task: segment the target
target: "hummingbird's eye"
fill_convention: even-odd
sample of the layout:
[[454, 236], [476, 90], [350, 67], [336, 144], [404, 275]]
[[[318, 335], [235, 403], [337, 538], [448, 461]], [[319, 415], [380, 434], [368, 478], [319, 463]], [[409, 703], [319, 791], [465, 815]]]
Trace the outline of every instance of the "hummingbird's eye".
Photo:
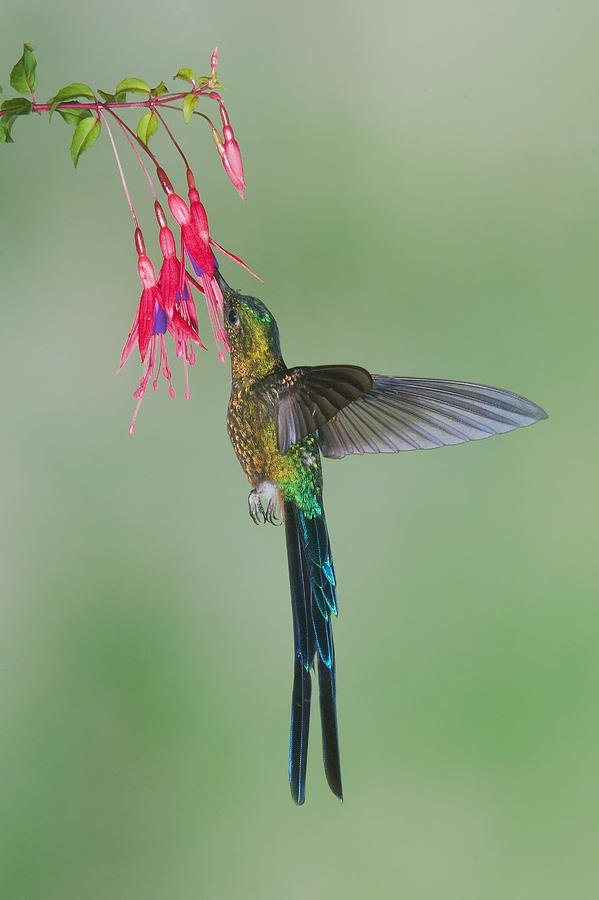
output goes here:
[[227, 317], [229, 322], [232, 326], [236, 326], [239, 322], [239, 315], [234, 309], [230, 309]]

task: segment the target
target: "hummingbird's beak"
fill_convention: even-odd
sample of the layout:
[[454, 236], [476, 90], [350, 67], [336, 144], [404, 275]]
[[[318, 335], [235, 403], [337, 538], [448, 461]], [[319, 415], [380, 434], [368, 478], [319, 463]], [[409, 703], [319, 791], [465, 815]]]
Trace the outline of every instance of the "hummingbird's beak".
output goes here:
[[215, 267], [214, 270], [214, 277], [218, 284], [222, 293], [226, 304], [228, 296], [233, 291], [222, 276], [219, 269]]

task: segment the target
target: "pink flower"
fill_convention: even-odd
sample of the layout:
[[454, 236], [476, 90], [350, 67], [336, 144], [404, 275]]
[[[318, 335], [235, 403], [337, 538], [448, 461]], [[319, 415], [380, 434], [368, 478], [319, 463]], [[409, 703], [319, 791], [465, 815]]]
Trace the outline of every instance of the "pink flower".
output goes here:
[[[170, 316], [166, 308], [170, 301], [165, 301], [160, 287], [157, 282], [153, 265], [145, 252], [145, 247], [141, 231], [137, 228], [135, 234], [135, 242], [138, 255], [138, 270], [143, 287], [139, 305], [133, 324], [122, 353], [119, 371], [123, 367], [137, 343], [144, 366], [139, 386], [133, 394], [138, 401], [129, 430], [133, 434], [136, 418], [150, 379], [153, 378], [154, 391], [158, 390], [158, 382], [161, 372], [168, 383], [170, 396], [174, 398], [175, 392], [172, 383], [172, 376], [168, 362], [165, 340], [167, 329], [175, 341], [177, 356], [183, 357], [186, 377], [186, 396], [189, 400], [189, 392], [187, 372], [187, 362], [194, 363], [195, 357], [190, 347], [193, 341], [205, 349], [195, 329], [182, 316], [173, 303]], [[170, 259], [170, 244], [165, 240], [169, 253], [164, 259]]]
[[[207, 215], [196, 188], [193, 173], [188, 168], [187, 172], [189, 207], [181, 197], [175, 193], [169, 180], [163, 170], [158, 167], [157, 172], [159, 180], [166, 194], [170, 211], [181, 228], [182, 252], [186, 253], [194, 270], [198, 276], [204, 293], [220, 361], [225, 362], [225, 351], [229, 352], [222, 316], [223, 312], [223, 300], [222, 293], [214, 276], [215, 261], [210, 245], [210, 239]], [[180, 292], [181, 302], [188, 302], [191, 296], [187, 285], [187, 297], [185, 288]]]
[[[158, 178], [166, 194], [170, 212], [181, 228], [182, 241], [188, 254], [197, 262], [202, 271], [209, 276], [213, 275], [213, 260], [208, 241], [208, 224], [204, 209], [200, 202], [202, 216], [196, 205], [193, 211], [188, 207], [182, 197], [175, 193], [169, 179], [161, 168], [157, 168]], [[199, 196], [196, 192], [198, 204]]]
[[176, 249], [174, 237], [167, 225], [165, 215], [160, 204], [156, 200], [155, 211], [160, 226], [159, 241], [163, 260], [158, 279], [163, 300], [163, 307], [168, 317], [172, 318], [181, 279], [181, 267], [176, 255]]

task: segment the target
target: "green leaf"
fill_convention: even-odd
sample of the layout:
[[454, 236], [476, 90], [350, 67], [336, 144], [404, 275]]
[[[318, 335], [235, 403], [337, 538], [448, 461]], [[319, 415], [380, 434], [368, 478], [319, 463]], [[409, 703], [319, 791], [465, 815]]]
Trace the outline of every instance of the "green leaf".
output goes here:
[[12, 143], [11, 129], [16, 119], [21, 116], [31, 113], [32, 109], [32, 102], [23, 97], [14, 97], [3, 102], [0, 107], [6, 113], [0, 119], [0, 143]]
[[158, 125], [158, 119], [155, 113], [148, 111], [140, 119], [137, 126], [137, 135], [142, 142], [146, 145], [148, 145], [151, 135], [156, 132]]
[[210, 77], [204, 76], [202, 76], [197, 79], [197, 86], [198, 88], [210, 84], [211, 81]]
[[178, 78], [194, 85], [197, 81], [196, 77], [193, 71], [189, 68], [182, 68], [173, 76], [173, 80]]
[[10, 81], [11, 85], [17, 92], [22, 94], [31, 93], [37, 88], [38, 82], [36, 71], [37, 63], [36, 59], [33, 53], [34, 45], [26, 42], [23, 46], [23, 55], [13, 68], [10, 74]]
[[87, 109], [74, 109], [62, 108], [57, 110], [67, 124], [74, 126], [77, 126], [82, 119], [92, 116], [92, 112]]
[[116, 98], [116, 94], [106, 92], [100, 89], [97, 89], [97, 92], [105, 102], [110, 103], [115, 103], [117, 102]]
[[162, 80], [159, 85], [151, 89], [151, 96], [157, 97], [162, 95], [168, 93], [168, 89]]
[[117, 93], [111, 93], [105, 92], [101, 89], [97, 89], [97, 92], [102, 98], [105, 102], [111, 104], [115, 104], [124, 103], [126, 100], [126, 91], [121, 91]]
[[193, 112], [198, 101], [198, 96], [190, 91], [183, 99], [183, 102], [182, 106], [183, 116], [186, 123], [190, 121]]
[[57, 91], [59, 92], [47, 101], [51, 104], [48, 117], [50, 118], [58, 105], [62, 102], [77, 99], [81, 97], [91, 100], [95, 100], [95, 96], [92, 89], [88, 85], [81, 83], [72, 83]]
[[90, 116], [81, 120], [77, 126], [73, 135], [70, 149], [71, 157], [75, 166], [77, 165], [79, 158], [97, 139], [100, 133], [100, 120], [94, 116]]
[[131, 77], [123, 80], [116, 86], [115, 91], [117, 94], [122, 91], [145, 94], [145, 93], [150, 94], [152, 90], [146, 82], [137, 78]]
[[0, 105], [0, 109], [5, 110], [10, 110], [10, 115], [19, 116], [30, 114], [32, 111], [33, 106], [31, 101], [23, 97], [15, 97], [3, 101]]

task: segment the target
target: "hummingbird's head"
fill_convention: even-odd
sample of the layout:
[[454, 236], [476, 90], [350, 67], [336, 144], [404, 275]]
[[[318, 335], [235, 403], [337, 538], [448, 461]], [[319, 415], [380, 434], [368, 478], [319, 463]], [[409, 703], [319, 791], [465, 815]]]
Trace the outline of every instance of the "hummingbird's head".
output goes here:
[[217, 277], [223, 294], [224, 304], [223, 316], [227, 340], [230, 348], [233, 378], [261, 378], [270, 373], [282, 363], [278, 326], [273, 316], [261, 300], [250, 296], [240, 294], [229, 287], [219, 273]]

